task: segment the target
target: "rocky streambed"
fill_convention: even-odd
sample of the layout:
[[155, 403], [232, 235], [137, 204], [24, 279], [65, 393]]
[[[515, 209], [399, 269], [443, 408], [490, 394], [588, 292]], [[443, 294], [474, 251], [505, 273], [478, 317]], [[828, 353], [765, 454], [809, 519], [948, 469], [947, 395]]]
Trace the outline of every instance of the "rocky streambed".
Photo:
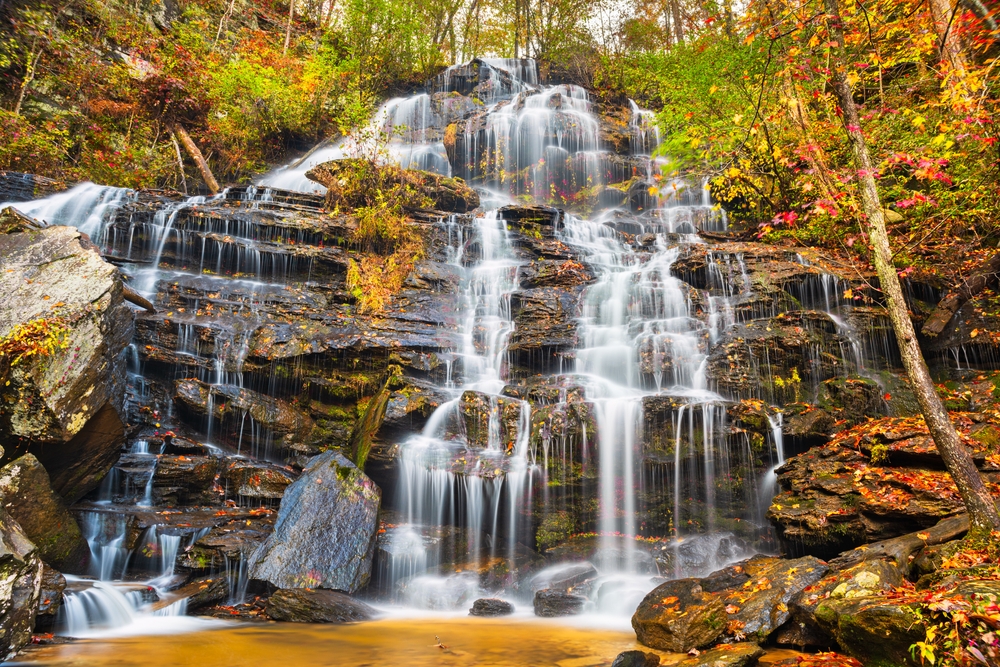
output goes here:
[[[601, 107], [575, 86], [539, 83], [531, 64], [478, 60], [428, 84], [428, 93], [389, 103], [377, 118], [408, 128], [387, 146], [405, 164], [441, 172], [391, 171], [425, 198], [405, 219], [421, 248], [397, 291], [379, 312], [364, 312], [348, 277], [356, 263], [387, 261], [356, 241], [365, 217], [350, 204], [342, 146], [318, 153], [302, 192], [273, 185], [302, 182], [306, 167], [208, 198], [57, 184], [26, 175], [3, 174], [0, 198], [23, 201], [0, 216], [0, 339], [5, 347], [0, 381], [4, 564], [9, 582], [3, 619], [7, 656], [36, 636], [88, 636], [168, 627], [191, 631], [186, 615], [255, 621], [358, 623], [357, 634], [378, 633], [386, 609], [580, 619], [633, 627], [636, 639], [666, 662], [737, 665], [776, 660], [775, 647], [842, 651], [867, 664], [905, 664], [924, 629], [911, 614], [918, 591], [950, 590], [967, 598], [990, 593], [995, 585], [946, 555], [965, 530], [957, 495], [914, 408], [872, 279], [810, 249], [738, 241], [700, 184], [658, 180], [654, 131], [639, 110]], [[970, 336], [958, 319], [954, 329], [927, 346], [966, 444], [995, 492], [998, 470], [997, 380], [988, 363], [991, 336]], [[555, 663], [609, 664], [631, 641], [597, 655], [552, 648]], [[481, 659], [458, 640], [430, 635], [424, 653]], [[911, 284], [912, 310], [919, 318], [937, 300], [934, 285]], [[630, 653], [616, 664], [645, 664], [646, 657]]]

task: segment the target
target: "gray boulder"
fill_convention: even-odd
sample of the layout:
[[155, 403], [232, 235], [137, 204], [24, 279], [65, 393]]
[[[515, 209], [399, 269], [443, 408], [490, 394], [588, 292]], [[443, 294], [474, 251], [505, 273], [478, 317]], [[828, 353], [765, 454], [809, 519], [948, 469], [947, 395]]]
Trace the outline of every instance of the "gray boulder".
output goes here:
[[373, 608], [341, 592], [321, 589], [299, 589], [281, 589], [272, 595], [268, 601], [265, 611], [270, 618], [280, 621], [308, 623], [327, 623], [342, 624], [370, 620], [378, 614]]
[[366, 585], [369, 579], [376, 540], [381, 491], [369, 478], [339, 452], [331, 451], [315, 457], [297, 481], [286, 487], [273, 533], [250, 557], [249, 574], [252, 579], [268, 582], [280, 588], [328, 588], [353, 593]]
[[23, 529], [28, 538], [36, 545], [39, 556], [47, 563], [60, 570], [82, 572], [89, 554], [89, 548], [74, 517], [70, 513], [61, 497], [52, 490], [48, 474], [35, 456], [29, 453], [12, 462], [0, 469], [0, 492], [4, 509]]
[[10, 660], [30, 639], [39, 606], [42, 581], [43, 565], [34, 546], [15, 521], [0, 508], [0, 660]]
[[0, 337], [26, 337], [31, 327], [48, 352], [25, 357], [0, 371], [0, 441], [29, 441], [29, 447], [49, 472], [53, 488], [70, 503], [95, 488], [116, 460], [124, 440], [122, 415], [126, 366], [124, 356], [132, 335], [134, 314], [125, 300], [122, 278], [118, 268], [104, 261], [88, 237], [72, 227], [58, 226], [0, 236]]

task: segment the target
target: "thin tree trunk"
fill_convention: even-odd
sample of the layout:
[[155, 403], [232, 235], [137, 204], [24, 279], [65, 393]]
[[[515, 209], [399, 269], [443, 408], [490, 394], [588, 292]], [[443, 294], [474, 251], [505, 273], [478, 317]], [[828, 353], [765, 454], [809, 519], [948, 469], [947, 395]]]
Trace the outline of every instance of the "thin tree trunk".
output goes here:
[[289, 46], [292, 29], [292, 24], [294, 19], [295, 5], [295, 0], [290, 0], [289, 7], [288, 23], [287, 24], [286, 32], [283, 49], [283, 56], [286, 55]]
[[675, 37], [677, 45], [682, 45], [684, 42], [684, 34], [682, 22], [682, 18], [680, 9], [679, 0], [670, 0], [673, 18], [674, 30]]
[[966, 80], [968, 64], [958, 36], [957, 6], [953, 9], [949, 0], [929, 0], [935, 31], [938, 36], [938, 45], [940, 49], [942, 63], [946, 63], [945, 85], [951, 92], [953, 103], [958, 102], [957, 106], [967, 110], [972, 108], [974, 104], [972, 91], [968, 88]]
[[213, 43], [212, 49], [215, 49], [221, 36], [221, 34], [226, 23], [230, 17], [234, 8], [235, 0], [231, 0], [231, 1], [226, 11], [220, 19], [220, 20], [215, 39]]
[[735, 41], [735, 32], [732, 0], [724, 0], [725, 24], [725, 31], [727, 36], [730, 41]]
[[665, 40], [667, 47], [671, 47], [673, 44], [673, 34], [670, 15], [671, 9], [669, 0], [663, 0], [663, 12], [664, 32]]
[[208, 164], [200, 150], [185, 129], [179, 125], [170, 125], [170, 131], [174, 133], [180, 141], [189, 155], [195, 162], [198, 167], [203, 179], [211, 192], [216, 195], [220, 190], [218, 183], [211, 171]]
[[922, 355], [903, 295], [899, 279], [892, 262], [892, 254], [882, 206], [874, 178], [874, 170], [861, 127], [861, 122], [846, 75], [845, 38], [837, 0], [824, 0], [832, 41], [838, 45], [832, 52], [833, 89], [838, 101], [858, 172], [859, 190], [874, 252], [876, 269], [910, 383], [915, 393], [929, 431], [969, 513], [973, 534], [983, 535], [1000, 528], [1000, 520], [995, 503], [949, 417], [937, 393]]
[[183, 159], [181, 153], [180, 147], [177, 140], [176, 133], [171, 132], [171, 139], [175, 150], [177, 161], [178, 169], [181, 179], [182, 188], [185, 195], [188, 194], [186, 183], [186, 178], [184, 170]]
[[29, 54], [27, 69], [25, 75], [15, 106], [13, 110], [14, 115], [19, 115], [28, 87], [33, 80], [35, 75], [37, 64], [42, 54], [42, 50], [40, 47], [37, 52], [33, 54]]

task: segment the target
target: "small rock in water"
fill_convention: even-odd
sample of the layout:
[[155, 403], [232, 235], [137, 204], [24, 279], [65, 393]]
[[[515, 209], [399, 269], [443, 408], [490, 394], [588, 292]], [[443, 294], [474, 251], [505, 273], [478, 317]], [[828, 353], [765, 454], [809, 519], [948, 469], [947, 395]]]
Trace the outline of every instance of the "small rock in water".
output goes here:
[[637, 650], [621, 652], [615, 659], [611, 667], [657, 667], [660, 663], [660, 657], [653, 653], [647, 653]]
[[509, 615], [514, 612], [514, 608], [512, 604], [503, 600], [492, 598], [485, 598], [474, 601], [472, 608], [469, 613], [473, 616], [491, 617]]
[[580, 596], [555, 590], [542, 590], [535, 593], [534, 604], [535, 615], [542, 617], [556, 617], [581, 614], [587, 601], [585, 597]]
[[764, 655], [764, 651], [755, 643], [739, 643], [737, 644], [722, 644], [677, 663], [675, 667], [747, 667], [758, 664], [757, 659]]
[[372, 619], [377, 614], [374, 609], [342, 592], [322, 589], [283, 589], [273, 593], [266, 606], [266, 614], [274, 620], [291, 622], [344, 624]]

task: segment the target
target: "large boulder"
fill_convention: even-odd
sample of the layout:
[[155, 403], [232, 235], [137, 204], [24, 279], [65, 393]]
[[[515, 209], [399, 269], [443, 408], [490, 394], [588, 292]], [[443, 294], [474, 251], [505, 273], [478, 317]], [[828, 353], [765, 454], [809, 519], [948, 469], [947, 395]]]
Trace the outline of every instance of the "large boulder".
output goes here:
[[835, 638], [842, 649], [866, 665], [905, 665], [914, 664], [911, 660], [910, 646], [925, 639], [926, 625], [906, 601], [896, 601], [880, 595], [862, 597], [828, 599], [819, 604], [815, 611], [815, 618], [823, 629]]
[[29, 641], [39, 606], [43, 569], [43, 564], [36, 551], [35, 547], [18, 525], [6, 512], [0, 509], [0, 660], [9, 660]]
[[475, 601], [469, 613], [471, 616], [488, 617], [506, 616], [514, 613], [514, 608], [511, 603], [500, 599], [492, 598], [483, 598]]
[[342, 624], [370, 620], [378, 614], [373, 608], [341, 592], [321, 589], [298, 589], [283, 589], [275, 592], [268, 601], [266, 608], [267, 616], [279, 621], [308, 623], [327, 623]]
[[54, 489], [71, 503], [95, 487], [113, 465], [124, 442], [123, 409], [125, 377], [125, 351], [132, 337], [133, 313], [125, 301], [122, 277], [117, 268], [104, 261], [88, 237], [72, 227], [56, 226], [37, 231], [0, 235], [0, 338], [5, 348], [0, 368], [0, 440], [21, 440], [47, 468]]
[[369, 478], [339, 452], [329, 451], [314, 458], [297, 481], [288, 486], [282, 499], [274, 532], [250, 557], [249, 574], [252, 579], [268, 582], [280, 588], [314, 587], [336, 589], [353, 594], [369, 581], [376, 540], [381, 491]]
[[802, 646], [832, 646], [832, 638], [821, 629], [814, 616], [817, 607], [827, 600], [871, 596], [891, 591], [903, 585], [904, 577], [896, 563], [890, 560], [869, 560], [848, 568], [834, 572], [820, 580], [810, 584], [792, 598], [788, 605], [792, 618], [776, 636], [778, 643]]
[[544, 617], [557, 617], [581, 614], [587, 602], [587, 598], [558, 590], [540, 590], [535, 593], [533, 604], [535, 616]]
[[652, 591], [643, 599], [632, 618], [632, 625], [641, 644], [656, 649], [682, 653], [711, 644], [723, 633], [727, 622], [725, 606], [720, 597], [704, 592], [698, 580], [689, 578], [670, 581], [661, 585]]
[[29, 453], [0, 469], [0, 492], [4, 509], [21, 525], [27, 536], [36, 546], [39, 557], [45, 562], [61, 570], [82, 572], [89, 553], [89, 548], [74, 517], [70, 513], [61, 497], [52, 490], [48, 474], [35, 456]]
[[810, 556], [792, 560], [776, 559], [751, 576], [749, 580], [725, 598], [726, 612], [731, 615], [727, 630], [741, 639], [745, 637], [762, 642], [775, 630], [790, 619], [789, 602], [809, 585], [823, 578], [829, 570], [828, 564]]

